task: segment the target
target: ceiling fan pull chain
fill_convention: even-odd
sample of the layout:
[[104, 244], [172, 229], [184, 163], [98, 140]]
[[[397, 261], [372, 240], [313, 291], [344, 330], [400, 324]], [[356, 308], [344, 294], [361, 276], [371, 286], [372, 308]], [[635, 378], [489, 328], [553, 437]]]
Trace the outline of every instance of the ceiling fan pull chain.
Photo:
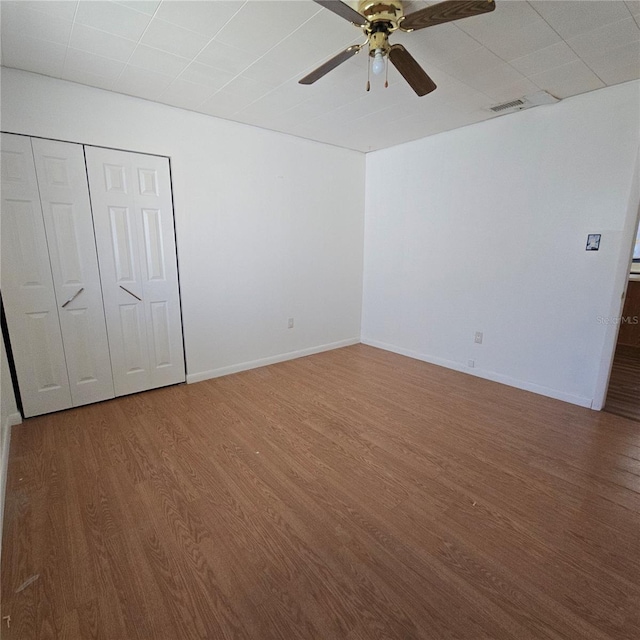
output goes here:
[[368, 60], [367, 69], [368, 73], [367, 80], [366, 91], [369, 92], [370, 90], [370, 78], [371, 62], [371, 58], [368, 53]]
[[389, 87], [388, 80], [388, 76], [389, 58], [388, 53], [385, 57], [385, 81], [384, 85], [385, 89]]

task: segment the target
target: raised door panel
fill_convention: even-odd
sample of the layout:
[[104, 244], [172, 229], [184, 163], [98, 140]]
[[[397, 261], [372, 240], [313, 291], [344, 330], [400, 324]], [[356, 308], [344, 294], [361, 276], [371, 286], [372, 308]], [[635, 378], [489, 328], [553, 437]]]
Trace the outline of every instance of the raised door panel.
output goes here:
[[81, 145], [33, 138], [32, 143], [45, 224], [49, 243], [50, 260], [57, 297], [73, 405], [77, 406], [114, 397], [114, 389], [101, 288], [83, 149]]
[[51, 267], [30, 138], [3, 133], [0, 146], [2, 183], [1, 206], [2, 265], [2, 292], [24, 413], [28, 417], [68, 408], [72, 403]]

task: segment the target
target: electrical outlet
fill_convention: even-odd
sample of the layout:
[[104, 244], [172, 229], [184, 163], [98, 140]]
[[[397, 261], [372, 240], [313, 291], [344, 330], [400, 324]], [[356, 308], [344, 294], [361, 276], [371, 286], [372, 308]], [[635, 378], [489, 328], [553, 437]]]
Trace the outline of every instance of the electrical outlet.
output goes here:
[[475, 361], [473, 360], [468, 360], [468, 365], [470, 368], [474, 368], [475, 366]]
[[481, 332], [476, 332], [474, 342], [478, 344], [482, 344], [483, 340], [483, 333]]
[[290, 329], [294, 328], [294, 318], [292, 317], [288, 319], [288, 329]]

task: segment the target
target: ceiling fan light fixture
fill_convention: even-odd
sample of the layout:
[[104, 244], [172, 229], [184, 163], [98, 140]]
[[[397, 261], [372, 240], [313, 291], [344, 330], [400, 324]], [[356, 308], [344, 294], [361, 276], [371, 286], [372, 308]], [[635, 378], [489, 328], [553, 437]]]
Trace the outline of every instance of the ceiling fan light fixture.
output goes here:
[[382, 49], [377, 49], [375, 52], [371, 69], [374, 75], [378, 75], [382, 74], [385, 69], [385, 62]]
[[[367, 40], [361, 45], [353, 46], [335, 56], [299, 81], [302, 84], [311, 84], [354, 55], [363, 47], [368, 45], [373, 62], [368, 64], [368, 76], [373, 71], [374, 75], [379, 75], [388, 69], [387, 59], [400, 73], [418, 96], [423, 96], [436, 89], [436, 85], [420, 65], [401, 44], [389, 45], [389, 36], [398, 29], [409, 32], [490, 12], [495, 9], [495, 0], [444, 0], [405, 15], [402, 0], [359, 0], [357, 11], [342, 0], [313, 0], [317, 3], [330, 10], [344, 19], [361, 28]], [[370, 88], [370, 83], [368, 79], [367, 92]], [[389, 84], [385, 80], [385, 88]]]

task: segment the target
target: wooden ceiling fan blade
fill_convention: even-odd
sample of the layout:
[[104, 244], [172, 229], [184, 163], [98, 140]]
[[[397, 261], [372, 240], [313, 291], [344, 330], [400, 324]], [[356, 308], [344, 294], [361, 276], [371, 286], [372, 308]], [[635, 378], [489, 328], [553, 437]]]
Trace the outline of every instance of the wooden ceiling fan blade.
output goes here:
[[423, 96], [435, 90], [438, 87], [417, 62], [402, 45], [396, 44], [391, 47], [389, 51], [389, 58], [392, 63], [401, 74], [418, 96]]
[[413, 13], [407, 15], [401, 23], [401, 29], [406, 30], [416, 30], [452, 21], [474, 16], [493, 11], [495, 8], [495, 4], [494, 0], [445, 0], [445, 1], [425, 8]]
[[303, 78], [299, 80], [300, 84], [310, 85], [347, 60], [358, 53], [362, 47], [362, 45], [352, 45], [329, 60]]
[[314, 0], [315, 2], [328, 9], [350, 22], [358, 26], [364, 26], [368, 24], [368, 20], [355, 10], [340, 0]]

